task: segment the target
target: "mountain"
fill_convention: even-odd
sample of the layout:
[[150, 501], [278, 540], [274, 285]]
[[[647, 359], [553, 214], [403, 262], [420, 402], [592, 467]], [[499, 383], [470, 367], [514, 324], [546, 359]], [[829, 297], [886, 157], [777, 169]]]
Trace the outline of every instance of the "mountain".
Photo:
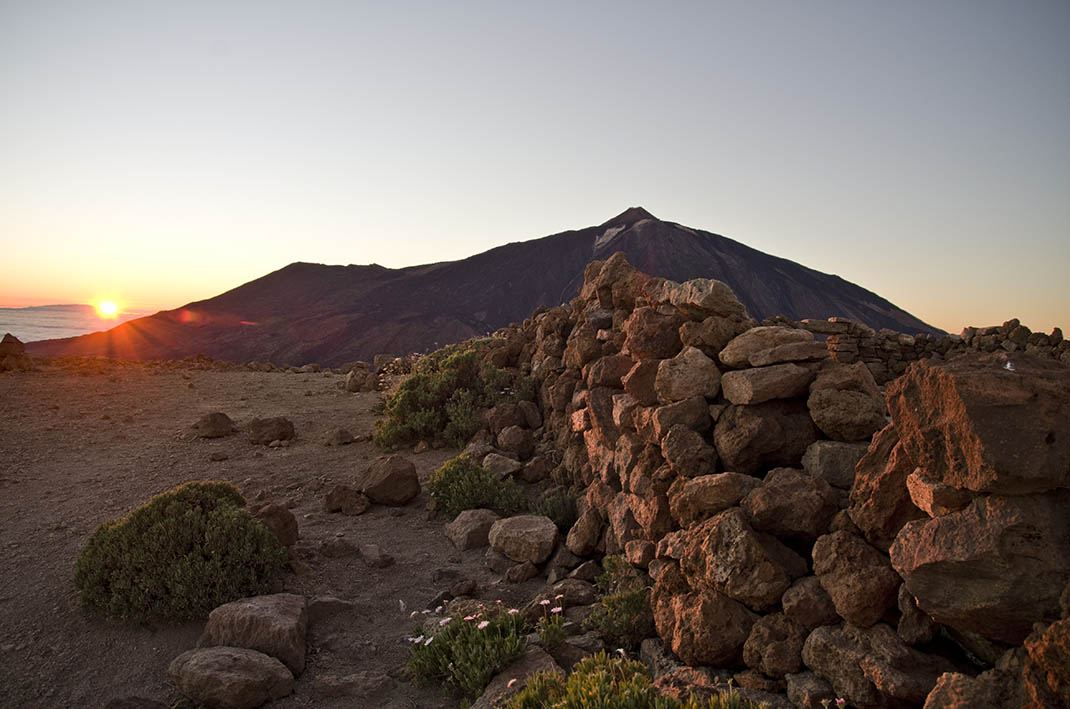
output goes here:
[[485, 333], [527, 317], [536, 306], [564, 304], [577, 294], [586, 264], [621, 250], [640, 271], [678, 281], [707, 276], [727, 283], [756, 319], [781, 314], [793, 319], [843, 317], [870, 325], [909, 333], [940, 332], [879, 296], [845, 280], [754, 249], [726, 237], [658, 219], [641, 207], [633, 207], [601, 225], [498, 247], [462, 260], [395, 269], [374, 265], [337, 266], [297, 262], [213, 298], [125, 323], [102, 333], [31, 343], [29, 353], [42, 356], [79, 355], [166, 360], [197, 354], [239, 362], [259, 360], [283, 364], [317, 363], [335, 365], [360, 359], [369, 360], [376, 354], [423, 351]]

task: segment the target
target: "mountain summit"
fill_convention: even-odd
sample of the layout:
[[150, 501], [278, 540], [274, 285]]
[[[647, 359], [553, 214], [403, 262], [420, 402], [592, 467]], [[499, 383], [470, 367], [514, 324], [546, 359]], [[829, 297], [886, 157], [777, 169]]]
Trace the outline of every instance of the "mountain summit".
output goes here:
[[28, 343], [29, 354], [46, 356], [79, 355], [168, 360], [198, 354], [239, 362], [265, 360], [280, 364], [320, 363], [328, 366], [372, 357], [376, 354], [424, 351], [491, 331], [528, 316], [536, 306], [566, 303], [578, 293], [587, 263], [622, 250], [636, 269], [679, 282], [702, 276], [728, 283], [752, 316], [759, 319], [781, 314], [793, 319], [843, 317], [874, 327], [911, 333], [939, 331], [873, 293], [847, 281], [756, 250], [722, 236], [658, 219], [641, 207], [632, 207], [601, 225], [498, 247], [462, 260], [396, 269], [373, 265], [332, 266], [297, 262], [215, 297], [119, 325], [106, 332], [65, 339]]

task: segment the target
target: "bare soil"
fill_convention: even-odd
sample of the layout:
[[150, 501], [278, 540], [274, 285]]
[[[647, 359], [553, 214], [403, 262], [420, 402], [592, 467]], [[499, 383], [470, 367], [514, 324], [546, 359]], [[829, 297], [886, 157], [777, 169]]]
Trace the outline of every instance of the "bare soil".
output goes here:
[[[0, 625], [0, 707], [101, 707], [114, 698], [141, 697], [169, 704], [179, 698], [165, 671], [174, 657], [195, 646], [204, 622], [175, 625], [133, 625], [85, 615], [80, 609], [72, 581], [73, 563], [91, 533], [103, 522], [122, 516], [157, 494], [191, 480], [226, 480], [236, 485], [253, 506], [269, 502], [286, 504], [299, 520], [300, 538], [293, 551], [311, 568], [300, 575], [288, 572], [282, 580], [284, 590], [308, 597], [333, 596], [356, 603], [354, 609], [309, 626], [308, 668], [297, 680], [294, 693], [270, 707], [456, 707], [458, 701], [433, 687], [414, 686], [404, 674], [414, 622], [409, 613], [423, 609], [446, 584], [431, 581], [434, 571], [449, 568], [477, 581], [483, 598], [518, 605], [539, 589], [538, 579], [519, 585], [505, 583], [483, 564], [483, 550], [457, 552], [442, 534], [443, 519], [428, 515], [426, 491], [405, 508], [376, 507], [355, 518], [323, 512], [323, 497], [334, 484], [350, 482], [382, 452], [367, 440], [336, 448], [320, 443], [327, 430], [341, 427], [362, 438], [373, 432], [378, 393], [345, 393], [340, 375], [200, 369], [192, 365], [155, 365], [113, 361], [54, 362], [32, 372], [0, 374]], [[274, 448], [248, 443], [241, 433], [218, 439], [198, 439], [190, 426], [210, 411], [224, 411], [241, 426], [254, 417], [287, 416], [296, 426], [297, 438], [290, 447]], [[316, 677], [343, 676], [365, 671], [384, 672], [395, 678], [391, 687], [372, 698], [323, 698], [316, 693]], [[373, 542], [395, 558], [393, 566], [370, 569], [358, 555], [331, 559], [318, 553], [321, 543], [340, 536], [358, 547]], [[457, 450], [431, 450], [411, 457], [423, 482]], [[221, 453], [228, 459], [214, 462], [209, 457]]]

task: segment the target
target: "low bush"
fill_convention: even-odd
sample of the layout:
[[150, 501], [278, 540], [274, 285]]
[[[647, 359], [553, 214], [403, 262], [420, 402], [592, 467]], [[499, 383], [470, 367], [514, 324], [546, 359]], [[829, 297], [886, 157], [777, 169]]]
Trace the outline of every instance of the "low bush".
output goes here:
[[468, 616], [450, 618], [445, 626], [433, 635], [421, 635], [410, 639], [413, 644], [409, 666], [418, 681], [442, 683], [449, 689], [470, 699], [478, 697], [492, 678], [519, 657], [524, 651], [524, 622], [520, 614], [508, 612], [500, 608], [490, 608]]
[[548, 603], [544, 607], [544, 614], [536, 624], [536, 630], [541, 645], [549, 651], [561, 645], [567, 637], [567, 632], [565, 628], [565, 621], [563, 615], [563, 607], [559, 606], [550, 609]]
[[75, 564], [74, 581], [84, 610], [124, 620], [185, 620], [204, 617], [215, 607], [242, 597], [268, 593], [288, 558], [276, 536], [244, 510], [245, 500], [233, 486], [224, 482], [191, 482], [159, 495], [123, 518], [103, 523], [90, 538]]
[[532, 513], [549, 517], [563, 534], [567, 534], [578, 518], [575, 498], [566, 490], [562, 489], [541, 499], [532, 506]]
[[512, 478], [505, 478], [477, 464], [468, 453], [463, 453], [444, 464], [432, 474], [428, 484], [429, 493], [439, 509], [451, 518], [468, 509], [488, 508], [504, 515], [511, 515], [526, 508], [526, 502], [522, 489]]
[[583, 620], [583, 627], [598, 633], [610, 646], [631, 649], [637, 648], [643, 639], [655, 635], [656, 631], [650, 603], [650, 588], [643, 586], [638, 586], [603, 596], [599, 605]]
[[515, 377], [507, 371], [484, 362], [482, 357], [489, 340], [472, 340], [443, 348], [417, 361], [411, 374], [387, 401], [383, 410], [384, 417], [376, 423], [376, 443], [387, 448], [414, 443], [423, 440], [461, 447], [483, 424], [481, 414], [484, 409], [504, 401], [530, 399], [534, 396], [534, 384], [529, 377]]
[[766, 705], [749, 702], [731, 690], [704, 701], [693, 697], [686, 701], [660, 695], [655, 690], [646, 666], [639, 662], [609, 655], [604, 652], [585, 658], [576, 664], [567, 679], [559, 672], [539, 672], [529, 678], [526, 687], [507, 701], [506, 709], [765, 709]]
[[643, 585], [644, 581], [637, 570], [621, 555], [608, 555], [602, 559], [603, 573], [595, 577], [595, 584], [603, 594], [611, 594]]

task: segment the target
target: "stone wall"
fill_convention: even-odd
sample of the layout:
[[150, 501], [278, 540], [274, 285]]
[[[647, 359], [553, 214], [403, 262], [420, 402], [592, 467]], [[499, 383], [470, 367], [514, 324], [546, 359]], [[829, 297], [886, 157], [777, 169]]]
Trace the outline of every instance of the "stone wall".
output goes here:
[[[723, 283], [701, 279], [679, 284], [638, 273], [619, 254], [588, 266], [581, 294], [566, 307], [540, 308], [529, 320], [498, 332], [491, 361], [531, 373], [537, 384], [544, 425], [541, 448], [556, 450], [554, 478], [580, 493], [581, 515], [567, 537], [567, 549], [581, 557], [620, 553], [651, 576], [656, 627], [664, 644], [686, 664], [729, 668], [743, 687], [783, 692], [798, 706], [821, 706], [820, 700], [840, 696], [859, 707], [919, 706], [937, 689], [943, 706], [964, 706], [998, 683], [1010, 705], [1031, 693], [1045, 701], [1068, 689], [1050, 681], [1051, 647], [1060, 648], [1059, 595], [1070, 580], [1070, 368], [1052, 359], [1050, 336], [1044, 353], [1007, 352], [973, 355], [946, 367], [920, 362], [882, 394], [872, 371], [877, 361], [894, 372], [912, 356], [951, 352], [897, 336], [898, 357], [877, 355], [865, 333], [849, 322], [757, 324]], [[988, 348], [992, 334], [974, 333], [958, 344]], [[1031, 628], [1041, 622], [1056, 636], [1042, 643]], [[855, 361], [847, 361], [846, 337], [857, 339]]]

